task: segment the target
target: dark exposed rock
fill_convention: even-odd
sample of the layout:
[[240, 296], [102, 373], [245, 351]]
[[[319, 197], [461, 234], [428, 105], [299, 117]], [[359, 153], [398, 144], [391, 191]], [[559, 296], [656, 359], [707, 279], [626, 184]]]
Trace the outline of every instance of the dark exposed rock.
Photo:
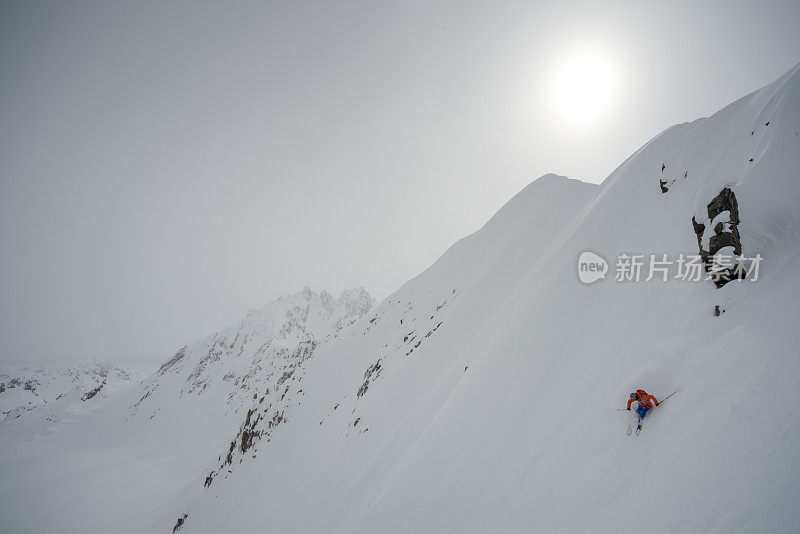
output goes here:
[[718, 305], [715, 305], [714, 312], [714, 316], [717, 317], [719, 316], [726, 311], [725, 309]]
[[1, 393], [5, 392], [6, 388], [4, 383], [0, 383], [0, 393]]
[[177, 522], [173, 528], [173, 534], [177, 531], [181, 529], [184, 524], [185, 520], [188, 518], [188, 514], [183, 514], [183, 516], [178, 518]]
[[659, 179], [659, 185], [661, 193], [664, 194], [668, 192], [672, 186], [676, 183], [676, 179], [672, 177], [672, 179], [663, 180]]
[[285, 421], [284, 415], [283, 411], [279, 413], [275, 413], [270, 421], [268, 421], [268, 428], [271, 429], [275, 427], [281, 423]]
[[248, 410], [246, 419], [241, 431], [240, 451], [244, 453], [253, 446], [253, 441], [261, 436], [261, 432], [256, 430], [255, 429], [262, 416], [258, 415], [255, 419], [251, 419], [254, 410]]
[[[715, 254], [725, 247], [732, 247], [735, 256], [742, 255], [742, 249], [738, 227], [740, 221], [736, 196], [730, 188], [724, 188], [707, 206], [709, 224], [713, 224], [719, 215], [728, 212], [728, 221], [717, 221], [712, 228], [707, 228], [705, 223], [700, 223], [692, 216], [692, 225], [697, 237], [699, 252], [707, 272], [712, 272], [713, 260]], [[739, 264], [727, 269], [719, 270], [714, 273], [713, 279], [716, 286], [721, 287], [732, 280], [744, 278], [746, 272]], [[703, 237], [707, 231], [713, 232], [708, 241], [708, 250], [703, 249]]]
[[[263, 419], [263, 414], [260, 413], [254, 417], [256, 410], [252, 408], [247, 411], [246, 418], [234, 440], [230, 442], [228, 451], [224, 462], [218, 467], [223, 470], [224, 466], [233, 464], [234, 455], [237, 450], [243, 455], [251, 448], [255, 445], [256, 441], [260, 440], [265, 436], [267, 437], [266, 441], [269, 442], [269, 438], [272, 428], [285, 421], [284, 412], [275, 413], [268, 423], [267, 430], [259, 429], [259, 424]], [[215, 475], [213, 470], [206, 478], [204, 482], [204, 487], [210, 486]], [[263, 411], [265, 413], [270, 409], [267, 409]], [[241, 457], [239, 463], [243, 460]]]
[[367, 392], [369, 385], [370, 379], [374, 379], [378, 377], [382, 368], [380, 364], [381, 359], [378, 359], [376, 363], [368, 367], [364, 374], [365, 381], [364, 382], [359, 389], [357, 393], [357, 397], [361, 397]]
[[282, 375], [278, 380], [276, 385], [279, 387], [280, 386], [287, 380], [292, 377], [293, 373], [294, 373], [294, 369], [290, 369], [289, 371], [285, 371]]
[[138, 407], [141, 402], [145, 400], [145, 399], [149, 397], [152, 391], [148, 389], [142, 396], [134, 405], [136, 407]]
[[23, 389], [26, 390], [31, 391], [35, 396], [36, 394], [36, 386], [40, 385], [39, 381], [34, 379], [30, 379], [26, 381]]
[[92, 398], [97, 395], [101, 389], [105, 386], [106, 382], [105, 379], [101, 384], [92, 390], [82, 396], [82, 401], [86, 401]]
[[162, 375], [168, 370], [184, 358], [186, 354], [187, 346], [184, 346], [169, 360], [163, 364], [159, 369], [158, 374]]

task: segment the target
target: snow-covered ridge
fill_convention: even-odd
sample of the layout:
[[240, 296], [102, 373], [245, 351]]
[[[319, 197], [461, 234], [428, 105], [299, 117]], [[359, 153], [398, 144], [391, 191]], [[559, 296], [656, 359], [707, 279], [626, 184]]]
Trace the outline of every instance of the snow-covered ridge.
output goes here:
[[89, 360], [75, 363], [38, 365], [20, 365], [4, 364], [0, 365], [0, 411], [3, 419], [10, 418], [17, 419], [32, 411], [49, 404], [51, 408], [58, 400], [60, 405], [69, 402], [85, 402], [91, 399], [102, 399], [111, 397], [119, 389], [132, 385], [141, 380], [152, 367], [148, 364], [121, 364], [100, 360]]
[[[793, 397], [800, 388], [797, 353], [800, 341], [793, 323], [799, 314], [796, 273], [800, 256], [800, 182], [800, 77], [797, 66], [776, 82], [736, 102], [708, 118], [670, 128], [629, 157], [598, 189], [552, 176], [537, 180], [506, 205], [482, 230], [458, 242], [433, 265], [389, 297], [354, 330], [360, 334], [329, 343], [304, 369], [302, 386], [292, 384], [288, 392], [304, 391], [289, 423], [238, 470], [219, 469], [228, 479], [213, 483], [193, 502], [182, 502], [163, 523], [187, 512], [186, 527], [201, 532], [257, 529], [261, 524], [285, 532], [537, 532], [623, 531], [632, 526], [657, 531], [787, 530], [800, 519], [791, 503], [798, 501], [800, 419], [772, 409], [769, 399]], [[698, 235], [695, 221], [724, 241], [732, 231], [736, 219], [736, 244], [746, 256], [761, 254], [766, 261], [758, 282], [739, 281], [718, 288], [711, 282], [619, 283], [610, 278], [588, 287], [577, 279], [576, 262], [582, 250], [595, 250], [611, 261], [620, 253], [657, 254], [713, 254], [712, 236]], [[659, 398], [675, 390], [680, 391], [649, 417], [641, 436], [627, 438], [628, 413], [623, 411], [628, 393], [642, 386]], [[738, 213], [722, 220], [711, 207], [726, 188], [737, 198]], [[240, 440], [230, 444], [234, 454], [248, 439], [245, 426]]]
[[[225, 458], [230, 465], [236, 452], [242, 454], [268, 434], [274, 426], [288, 421], [302, 391], [289, 391], [289, 384], [301, 381], [304, 364], [319, 348], [348, 333], [374, 306], [373, 298], [362, 288], [348, 289], [335, 297], [326, 291], [316, 293], [307, 287], [299, 293], [277, 299], [260, 309], [252, 310], [238, 322], [201, 340], [184, 346], [160, 366], [157, 372], [146, 380], [131, 407], [131, 418], [164, 425], [159, 431], [178, 436], [177, 440], [193, 438], [207, 443], [219, 461], [213, 462], [210, 454], [201, 469], [210, 470]], [[171, 421], [182, 421], [183, 426], [176, 427]], [[202, 426], [192, 423], [197, 416]]]
[[[795, 324], [800, 312], [800, 210], [800, 68], [796, 67], [774, 83], [731, 104], [711, 117], [667, 129], [628, 158], [600, 187], [548, 174], [527, 186], [478, 231], [454, 244], [434, 264], [375, 307], [361, 290], [339, 299], [306, 291], [271, 304], [218, 333], [181, 349], [147, 380], [94, 419], [86, 418], [55, 446], [23, 444], [0, 459], [0, 512], [8, 530], [91, 532], [124, 531], [361, 533], [450, 532], [670, 532], [793, 531], [800, 522], [800, 418], [790, 405], [800, 388], [800, 335]], [[612, 278], [617, 254], [712, 254], [722, 245], [765, 257], [760, 278], [716, 285], [710, 281], [618, 282]], [[624, 410], [629, 392], [642, 387], [657, 397], [678, 391], [647, 417], [641, 435], [625, 435], [632, 415]], [[610, 276], [589, 286], [578, 281], [576, 261], [588, 249], [612, 261]], [[76, 484], [96, 497], [74, 496]]]
[[364, 288], [348, 289], [335, 298], [324, 290], [318, 294], [307, 287], [300, 292], [277, 300], [260, 309], [253, 309], [240, 321], [204, 339], [184, 346], [162, 365], [155, 376], [150, 379], [148, 386], [154, 389], [166, 380], [178, 386], [177, 391], [180, 395], [193, 393], [200, 394], [210, 386], [230, 383], [230, 400], [260, 391], [260, 385], [270, 379], [279, 368], [283, 372], [290, 372], [313, 354], [316, 346], [329, 341], [366, 314], [373, 307], [373, 300]]

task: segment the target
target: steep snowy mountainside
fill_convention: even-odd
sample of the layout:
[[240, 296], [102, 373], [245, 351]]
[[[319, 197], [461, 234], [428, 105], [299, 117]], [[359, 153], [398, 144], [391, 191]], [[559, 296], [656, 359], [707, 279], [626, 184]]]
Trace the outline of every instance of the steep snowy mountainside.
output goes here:
[[287, 421], [302, 392], [299, 387], [289, 392], [290, 384], [300, 384], [304, 364], [321, 347], [340, 336], [346, 335], [353, 325], [373, 308], [373, 298], [362, 288], [348, 289], [335, 298], [325, 290], [319, 294], [307, 287], [299, 293], [281, 298], [258, 310], [251, 310], [242, 320], [204, 339], [183, 347], [144, 382], [139, 398], [132, 404], [132, 420], [145, 419], [155, 426], [155, 431], [175, 436], [176, 442], [201, 440], [208, 445], [207, 459], [215, 458], [227, 468], [233, 463], [234, 449], [242, 455], [264, 434], [270, 434], [272, 428]]
[[[800, 67], [794, 68], [774, 83], [735, 102], [709, 118], [672, 128], [640, 150], [609, 177], [596, 201], [558, 253], [519, 290], [517, 305], [509, 310], [510, 321], [492, 324], [493, 335], [483, 342], [480, 352], [509, 352], [532, 372], [544, 365], [555, 369], [544, 382], [517, 384], [513, 387], [534, 387], [553, 400], [564, 390], [581, 392], [560, 407], [549, 402], [530, 411], [527, 419], [550, 439], [529, 441], [536, 460], [523, 459], [524, 473], [515, 476], [503, 502], [481, 521], [489, 528], [519, 529], [519, 523], [534, 522], [543, 528], [570, 531], [590, 525], [601, 532], [633, 524], [658, 531], [743, 531], [790, 530], [797, 520], [799, 461], [794, 445], [800, 436], [800, 416], [775, 410], [774, 398], [794, 398], [800, 386], [800, 339], [793, 324], [798, 314], [799, 211], [800, 121]], [[746, 257], [763, 256], [758, 279], [730, 283], [718, 289], [709, 281], [698, 283], [678, 280], [625, 283], [609, 280], [587, 287], [573, 285], [567, 272], [579, 250], [593, 248], [611, 261], [620, 254], [698, 254], [698, 237], [692, 219], [707, 219], [711, 206], [726, 188], [737, 197], [742, 251]], [[652, 415], [640, 442], [618, 442], [619, 415], [612, 410], [636, 387], [645, 387], [660, 398], [676, 389], [680, 392]], [[546, 326], [535, 331], [546, 350], [531, 360], [509, 346], [524, 327], [517, 318]], [[549, 320], [553, 313], [567, 313], [582, 326], [580, 335]], [[568, 479], [576, 486], [542, 484], [542, 480], [558, 480], [569, 461]], [[563, 499], [568, 491], [574, 500], [593, 503], [576, 511]], [[673, 182], [664, 193], [655, 182], [666, 177]], [[549, 302], [547, 309], [535, 304], [534, 299]]]
[[[494, 264], [510, 279], [554, 240], [574, 215], [587, 205], [596, 192], [596, 185], [547, 174], [529, 185], [492, 218], [482, 229], [456, 243], [433, 266], [411, 281], [354, 325], [349, 336], [336, 341], [345, 344], [366, 336], [383, 341], [385, 345], [375, 353], [352, 388], [356, 399], [364, 396], [369, 390], [370, 382], [378, 379], [382, 372], [391, 372], [390, 355], [408, 357], [430, 341], [445, 323], [451, 309], [481, 307], [477, 314], [469, 313], [475, 319], [500, 304], [498, 289], [504, 281], [487, 276], [487, 268]], [[287, 408], [296, 406], [299, 414], [300, 398], [304, 399], [309, 389], [300, 383], [305, 376], [306, 368], [297, 373], [292, 369], [281, 376], [273, 388], [253, 396], [245, 422], [203, 482], [208, 487], [220, 473], [226, 473], [249, 456], [255, 457], [256, 452], [273, 438], [273, 428], [288, 422]], [[344, 397], [338, 403], [345, 409], [351, 405]], [[455, 270], [459, 275], [442, 278], [440, 273], [450, 273]], [[510, 246], [521, 241], [526, 243], [522, 246]], [[469, 297], [459, 300], [463, 292]], [[359, 430], [364, 433], [368, 429], [363, 426]]]
[[242, 320], [202, 340], [184, 346], [160, 367], [157, 373], [146, 382], [142, 401], [136, 404], [145, 407], [154, 403], [145, 401], [158, 388], [169, 390], [169, 394], [184, 396], [192, 394], [201, 395], [209, 387], [223, 389], [228, 396], [228, 404], [240, 403], [245, 398], [261, 391], [262, 382], [267, 383], [278, 371], [290, 373], [305, 360], [311, 356], [318, 345], [326, 343], [367, 313], [373, 307], [373, 300], [363, 288], [347, 290], [335, 299], [326, 291], [317, 294], [308, 287], [299, 293], [279, 299], [258, 310], [251, 310]]
[[[0, 431], [0, 513], [3, 529], [12, 532], [145, 532], [167, 530], [159, 523], [162, 513], [172, 514], [177, 502], [194, 499], [203, 489], [203, 479], [228, 447], [248, 418], [246, 414], [252, 406], [270, 407], [288, 421], [303, 395], [295, 390], [285, 395], [286, 384], [300, 382], [304, 366], [319, 349], [337, 338], [350, 335], [354, 324], [372, 309], [374, 301], [363, 288], [349, 289], [336, 296], [324, 291], [319, 294], [307, 288], [248, 313], [242, 320], [200, 341], [187, 344], [137, 385], [120, 392], [94, 412], [87, 409], [98, 402], [111, 381], [93, 398], [83, 404], [84, 410], [69, 410], [59, 423], [55, 433], [53, 420], [9, 419], [20, 428], [14, 432]], [[169, 528], [176, 522], [171, 516]]]
[[[278, 532], [553, 532], [597, 531], [710, 532], [791, 530], [800, 520], [796, 505], [800, 498], [800, 416], [783, 405], [800, 391], [800, 337], [794, 325], [800, 312], [800, 239], [800, 181], [800, 70], [796, 66], [782, 78], [705, 119], [672, 127], [633, 154], [596, 191], [553, 177], [536, 181], [479, 232], [463, 240], [354, 327], [356, 334], [327, 345], [304, 369], [302, 402], [289, 424], [239, 470], [190, 499], [178, 500], [159, 522], [171, 525], [179, 513], [189, 513], [185, 526], [193, 532], [257, 529], [265, 525]], [[669, 256], [706, 254], [711, 269], [722, 253], [738, 249], [747, 257], [763, 257], [759, 274], [749, 267], [746, 279], [717, 286], [711, 281], [676, 279], [676, 264], [665, 281], [649, 278], [646, 266], [640, 281], [615, 280], [621, 255]], [[677, 394], [647, 417], [641, 436], [624, 434], [632, 415], [623, 410], [628, 392], [641, 387], [661, 398], [677, 389]], [[610, 263], [607, 279], [585, 286], [576, 276], [578, 256], [589, 249]]]
[[[792, 408], [800, 390], [800, 335], [795, 324], [800, 312], [800, 179], [800, 65], [773, 83], [707, 118], [669, 128], [630, 156], [600, 187], [552, 175], [543, 176], [521, 191], [479, 231], [457, 242], [438, 261], [375, 307], [366, 292], [354, 289], [337, 298], [308, 290], [268, 305], [219, 333], [181, 349], [142, 383], [100, 403], [105, 388], [62, 420], [60, 431], [41, 439], [19, 439], [8, 426], [50, 432], [30, 416], [0, 422], [0, 514], [4, 531], [15, 532], [226, 532], [370, 533], [375, 532], [753, 532], [794, 531], [800, 520], [800, 415]], [[624, 432], [636, 417], [624, 410], [630, 391], [640, 388], [668, 400], [646, 417], [641, 436]], [[719, 284], [704, 278], [731, 253], [762, 257], [760, 268], [728, 271]], [[609, 262], [605, 278], [586, 285], [580, 281], [578, 259], [588, 250]], [[679, 255], [700, 257], [697, 282], [680, 278]], [[640, 281], [628, 280], [622, 259], [641, 256]], [[650, 270], [652, 256], [674, 260], [665, 279]]]
[[[335, 453], [342, 446], [352, 445], [354, 454], [360, 446], [355, 436], [366, 437], [381, 428], [381, 420], [388, 424], [426, 396], [425, 391], [438, 381], [451, 360], [430, 357], [445, 347], [455, 353], [466, 350], [472, 339], [463, 333], [474, 331], [499, 308], [516, 280], [530, 268], [588, 206], [597, 192], [598, 186], [553, 175], [546, 175], [527, 186], [477, 232], [459, 241], [427, 270], [411, 280], [353, 327], [351, 336], [340, 339], [319, 351], [326, 362], [322, 367], [311, 361], [303, 372], [303, 384], [290, 384], [289, 395], [302, 391], [302, 402], [280, 434], [256, 437], [257, 460], [242, 454], [241, 440], [231, 443], [232, 461], [221, 461], [205, 480], [211, 495], [248, 480], [254, 473], [283, 482], [265, 488], [261, 496], [269, 500], [286, 490], [285, 483], [291, 478], [290, 488], [300, 480], [325, 488], [340, 483], [335, 480], [320, 480], [308, 471], [327, 466], [334, 472], [352, 468], [359, 458], [343, 454], [341, 464]], [[382, 397], [389, 403], [389, 412], [378, 419], [361, 410], [376, 388], [384, 393]], [[315, 515], [298, 514], [291, 506], [284, 508], [270, 506], [270, 522], [279, 531], [287, 528], [280, 520], [287, 513], [295, 520], [314, 521]], [[312, 491], [303, 497], [312, 510], [320, 505], [311, 496], [327, 499], [333, 495]], [[301, 467], [291, 461], [299, 452], [309, 453], [309, 449], [320, 455], [318, 460], [303, 459]], [[235, 469], [228, 480], [218, 483], [216, 477], [241, 461], [246, 469]], [[323, 434], [302, 435], [312, 427]], [[326, 437], [345, 440], [335, 446]], [[266, 454], [272, 460], [264, 464], [259, 459]], [[268, 473], [259, 472], [260, 465], [268, 465]], [[391, 453], [396, 454], [402, 450], [398, 444]], [[384, 465], [392, 467], [392, 455]]]
[[112, 362], [97, 360], [90, 360], [66, 364], [26, 365], [0, 364], [0, 412], [3, 420], [25, 417], [32, 412], [46, 406], [50, 419], [58, 417], [57, 412], [70, 405], [74, 410], [82, 403], [92, 400], [95, 405], [102, 399], [110, 398], [120, 391], [137, 383], [148, 374], [156, 366], [149, 364], [119, 364]]

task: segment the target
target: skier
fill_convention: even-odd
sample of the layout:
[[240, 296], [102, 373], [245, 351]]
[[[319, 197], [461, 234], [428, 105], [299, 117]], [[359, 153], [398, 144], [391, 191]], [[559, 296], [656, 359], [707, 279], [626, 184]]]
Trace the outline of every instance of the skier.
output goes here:
[[630, 398], [627, 404], [627, 410], [631, 411], [631, 405], [634, 401], [638, 401], [638, 407], [636, 411], [639, 417], [637, 432], [641, 430], [642, 421], [648, 412], [648, 411], [653, 408], [652, 400], [657, 407], [659, 403], [656, 398], [645, 391], [640, 389], [635, 392], [630, 394]]

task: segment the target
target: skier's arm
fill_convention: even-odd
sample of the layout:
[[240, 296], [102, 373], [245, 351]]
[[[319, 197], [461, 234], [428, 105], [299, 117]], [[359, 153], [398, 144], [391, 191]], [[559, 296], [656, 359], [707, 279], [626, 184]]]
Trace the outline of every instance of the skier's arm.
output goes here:
[[657, 407], [659, 404], [655, 396], [647, 394], [643, 399], [644, 400], [652, 400], [655, 404]]
[[631, 405], [634, 401], [634, 399], [629, 399], [627, 405], [627, 410], [629, 410], [631, 409]]

